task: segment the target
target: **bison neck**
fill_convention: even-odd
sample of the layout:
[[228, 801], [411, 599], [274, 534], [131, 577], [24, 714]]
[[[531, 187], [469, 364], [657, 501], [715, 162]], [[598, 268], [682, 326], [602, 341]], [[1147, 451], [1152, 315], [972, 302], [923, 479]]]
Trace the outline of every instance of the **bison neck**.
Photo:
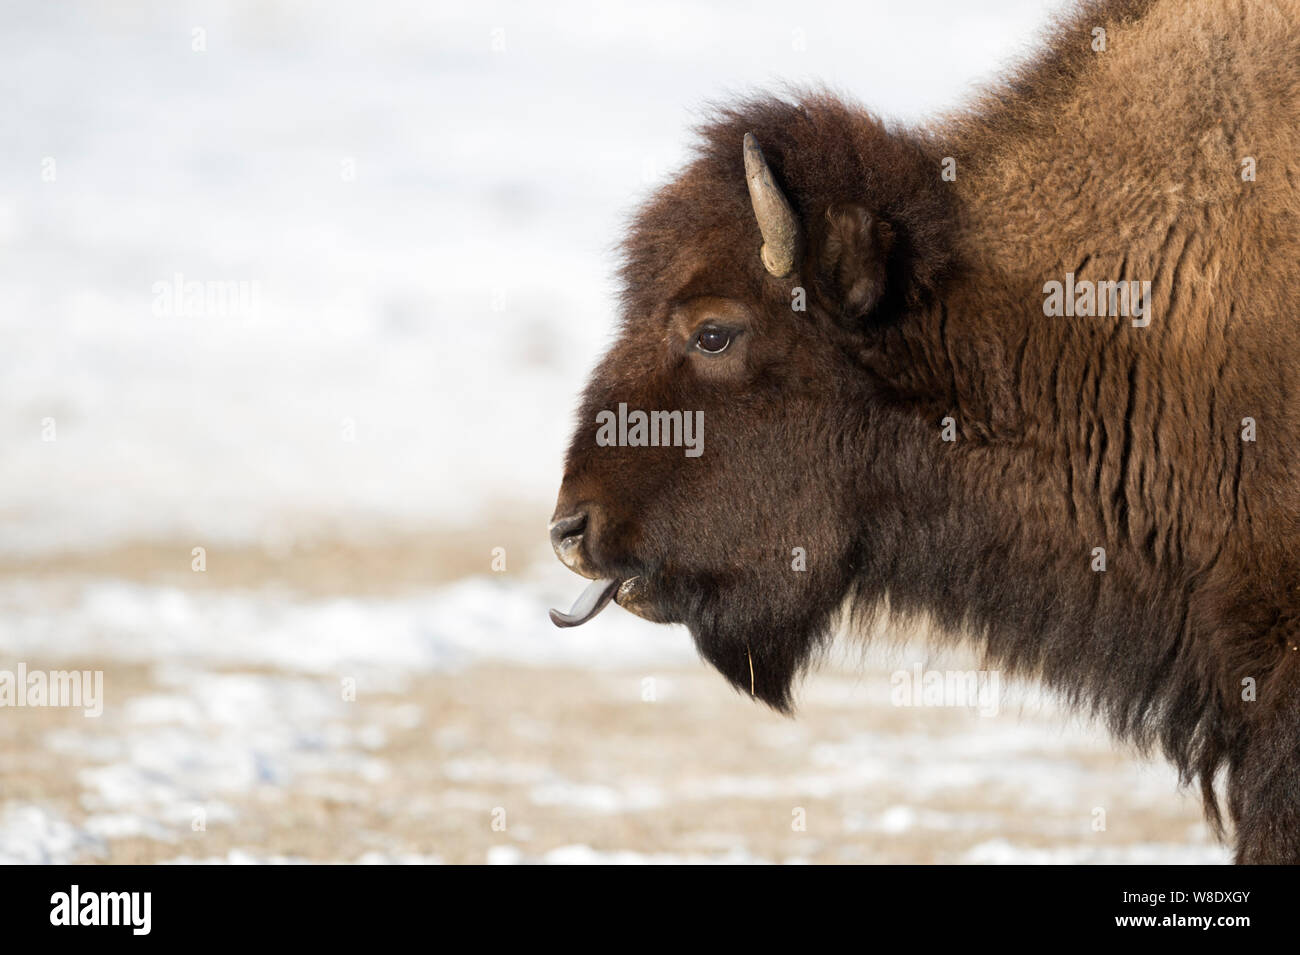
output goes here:
[[[1275, 166], [1273, 180], [1242, 178], [1243, 157], [1300, 155], [1300, 131], [1282, 100], [1244, 95], [1232, 79], [1248, 62], [1292, 62], [1293, 30], [1224, 31], [1210, 8], [1158, 2], [1142, 18], [1111, 23], [1106, 54], [1090, 52], [1087, 16], [1061, 42], [1064, 53], [938, 136], [935, 154], [956, 156], [957, 266], [935, 305], [884, 333], [875, 360], [907, 401], [897, 426], [899, 471], [887, 477], [912, 500], [903, 518], [864, 531], [864, 572], [903, 611], [927, 611], [950, 631], [979, 634], [995, 663], [1037, 675], [1104, 715], [1122, 735], [1162, 745], [1184, 772], [1208, 783], [1246, 721], [1267, 721], [1300, 684], [1294, 662], [1300, 634], [1300, 511], [1293, 452], [1300, 444], [1300, 403], [1295, 401], [1300, 339], [1294, 334], [1300, 273], [1300, 209], [1287, 167]], [[1242, 707], [1244, 681], [1259, 687], [1261, 706]], [[951, 419], [956, 440], [941, 445], [944, 418]], [[1176, 63], [1185, 75], [1171, 76], [1154, 63]], [[1213, 47], [1212, 60], [1183, 53]]]

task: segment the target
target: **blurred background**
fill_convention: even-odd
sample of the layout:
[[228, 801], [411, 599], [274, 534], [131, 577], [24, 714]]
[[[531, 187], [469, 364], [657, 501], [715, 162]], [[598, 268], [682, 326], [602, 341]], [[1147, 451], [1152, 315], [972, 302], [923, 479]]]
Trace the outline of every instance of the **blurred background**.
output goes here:
[[896, 119], [918, 120], [959, 104], [977, 84], [1033, 48], [1059, 0], [647, 3], [185, 1], [14, 5], [0, 37], [0, 532], [0, 669], [99, 669], [105, 674], [102, 716], [61, 708], [0, 708], [0, 862], [666, 862], [1225, 862], [1169, 768], [1116, 750], [1104, 733], [1026, 688], [1004, 685], [1000, 711], [891, 706], [891, 672], [974, 665], [889, 632], [867, 652], [853, 639], [803, 687], [799, 719], [781, 719], [733, 693], [696, 656], [684, 628], [651, 626], [614, 607], [583, 629], [555, 630], [545, 608], [569, 606], [582, 584], [552, 557], [545, 534], [579, 389], [612, 335], [614, 245], [631, 209], [687, 158], [691, 128], [708, 102], [789, 82], [823, 82]]

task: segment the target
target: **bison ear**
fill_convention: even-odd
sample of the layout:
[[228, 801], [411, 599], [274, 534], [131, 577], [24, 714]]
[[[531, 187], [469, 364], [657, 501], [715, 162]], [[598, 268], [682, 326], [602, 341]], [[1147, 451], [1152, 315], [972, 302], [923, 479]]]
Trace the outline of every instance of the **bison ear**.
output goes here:
[[855, 322], [867, 316], [879, 301], [886, 289], [887, 263], [894, 241], [894, 233], [890, 225], [862, 205], [853, 203], [837, 203], [828, 207], [825, 214], [824, 231], [816, 257], [819, 285], [826, 303], [845, 320]]

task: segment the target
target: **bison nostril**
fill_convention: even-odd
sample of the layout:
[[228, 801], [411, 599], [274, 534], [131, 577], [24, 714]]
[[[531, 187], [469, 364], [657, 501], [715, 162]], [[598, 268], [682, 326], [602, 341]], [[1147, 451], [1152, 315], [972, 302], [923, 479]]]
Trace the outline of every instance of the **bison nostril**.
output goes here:
[[563, 541], [568, 538], [581, 536], [587, 525], [588, 519], [586, 511], [583, 511], [552, 521], [549, 528], [550, 537], [553, 547], [558, 548]]

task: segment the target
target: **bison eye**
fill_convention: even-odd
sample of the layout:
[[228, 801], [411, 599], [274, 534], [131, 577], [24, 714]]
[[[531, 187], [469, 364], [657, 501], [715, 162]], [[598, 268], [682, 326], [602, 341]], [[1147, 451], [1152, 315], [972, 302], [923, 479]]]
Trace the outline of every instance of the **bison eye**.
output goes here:
[[728, 330], [710, 327], [703, 329], [697, 333], [695, 340], [696, 347], [701, 351], [710, 354], [718, 354], [726, 350], [732, 339], [732, 335]]

